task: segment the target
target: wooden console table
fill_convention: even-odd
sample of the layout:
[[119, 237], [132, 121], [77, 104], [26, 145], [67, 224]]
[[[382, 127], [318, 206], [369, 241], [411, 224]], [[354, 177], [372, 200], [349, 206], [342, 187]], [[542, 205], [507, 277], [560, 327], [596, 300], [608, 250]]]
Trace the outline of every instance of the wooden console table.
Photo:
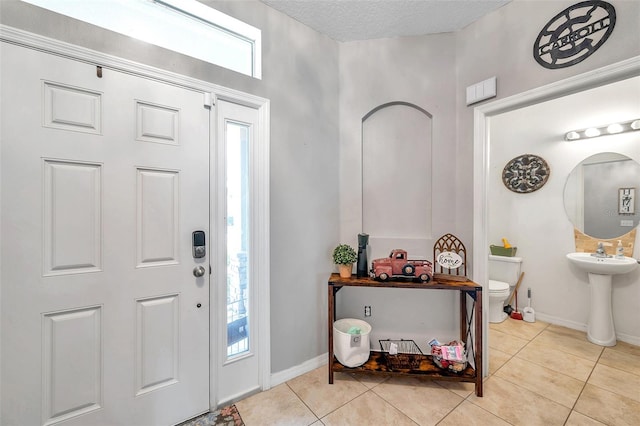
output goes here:
[[[411, 375], [433, 380], [475, 383], [476, 396], [481, 397], [483, 392], [482, 355], [482, 286], [470, 281], [457, 281], [442, 279], [434, 280], [428, 283], [421, 283], [406, 281], [396, 281], [380, 282], [370, 278], [358, 278], [354, 275], [348, 278], [341, 278], [339, 274], [333, 273], [328, 282], [328, 330], [329, 384], [333, 383], [334, 372]], [[339, 363], [334, 355], [333, 334], [333, 324], [335, 320], [335, 295], [341, 288], [346, 286], [353, 287], [384, 288], [396, 288], [401, 289], [408, 288], [430, 290], [452, 290], [460, 292], [460, 340], [466, 343], [468, 356], [475, 360], [475, 369], [469, 365], [464, 371], [457, 373], [439, 368], [433, 362], [430, 355], [424, 355], [419, 369], [391, 370], [386, 364], [384, 353], [372, 351], [368, 361], [361, 366], [353, 368], [346, 367]], [[472, 300], [471, 310], [467, 313], [467, 297]], [[471, 336], [470, 329], [473, 324], [475, 335]]]

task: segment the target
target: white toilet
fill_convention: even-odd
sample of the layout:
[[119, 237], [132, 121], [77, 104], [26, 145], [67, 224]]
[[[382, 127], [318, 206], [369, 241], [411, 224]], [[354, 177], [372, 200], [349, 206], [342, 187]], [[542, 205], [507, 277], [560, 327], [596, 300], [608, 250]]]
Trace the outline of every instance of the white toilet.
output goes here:
[[521, 271], [522, 258], [518, 257], [512, 257], [489, 255], [488, 269], [489, 281], [489, 322], [494, 323], [499, 323], [505, 320], [508, 316], [504, 311], [504, 305], [514, 289]]

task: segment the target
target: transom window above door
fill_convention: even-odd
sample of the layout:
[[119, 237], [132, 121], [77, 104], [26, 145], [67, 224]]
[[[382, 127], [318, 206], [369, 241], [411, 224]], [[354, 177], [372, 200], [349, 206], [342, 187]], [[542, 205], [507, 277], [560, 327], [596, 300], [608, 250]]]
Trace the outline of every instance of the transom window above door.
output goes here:
[[261, 30], [207, 6], [195, 0], [21, 0], [23, 1], [133, 38], [260, 79], [261, 75]]

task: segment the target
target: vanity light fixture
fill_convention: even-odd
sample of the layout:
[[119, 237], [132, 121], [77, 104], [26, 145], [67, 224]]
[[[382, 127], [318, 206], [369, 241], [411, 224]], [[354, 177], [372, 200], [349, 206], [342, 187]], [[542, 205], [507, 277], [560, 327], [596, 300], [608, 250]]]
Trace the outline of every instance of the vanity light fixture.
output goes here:
[[640, 119], [638, 119], [620, 123], [615, 123], [605, 126], [588, 128], [583, 130], [576, 130], [566, 133], [565, 140], [572, 141], [583, 139], [587, 139], [596, 137], [623, 133], [640, 130]]

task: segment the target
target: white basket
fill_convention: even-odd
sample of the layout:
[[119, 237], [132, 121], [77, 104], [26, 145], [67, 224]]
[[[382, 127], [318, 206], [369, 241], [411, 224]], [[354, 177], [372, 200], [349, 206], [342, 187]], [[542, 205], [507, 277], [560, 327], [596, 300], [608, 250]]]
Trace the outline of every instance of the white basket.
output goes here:
[[[356, 367], [362, 365], [369, 359], [370, 353], [370, 337], [371, 327], [367, 322], [357, 319], [352, 319], [348, 318], [335, 321], [333, 326], [334, 342], [334, 353], [338, 361], [346, 367]], [[350, 334], [348, 332], [351, 327], [356, 327], [360, 328], [360, 334]]]

